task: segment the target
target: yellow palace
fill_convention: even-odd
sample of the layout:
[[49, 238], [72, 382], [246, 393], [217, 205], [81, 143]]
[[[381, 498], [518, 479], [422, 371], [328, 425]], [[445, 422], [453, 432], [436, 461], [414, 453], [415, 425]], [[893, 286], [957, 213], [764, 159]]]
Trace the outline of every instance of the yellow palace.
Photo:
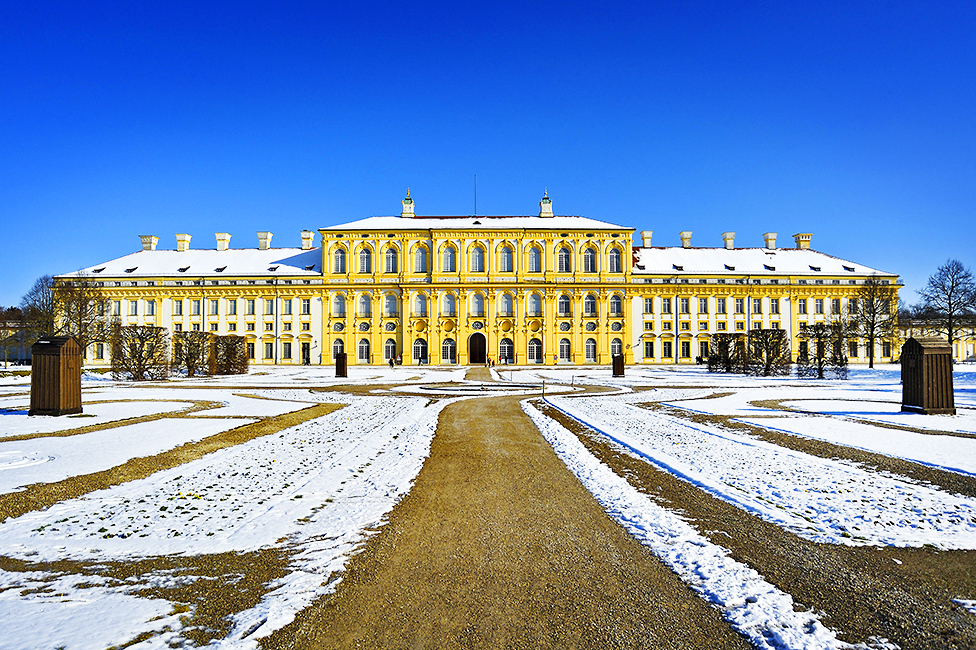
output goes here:
[[[795, 355], [799, 346], [794, 335], [800, 327], [843, 313], [865, 279], [873, 275], [897, 288], [897, 276], [815, 251], [809, 233], [795, 234], [792, 248], [777, 248], [777, 233], [765, 233], [762, 247], [736, 248], [734, 232], [722, 233], [722, 247], [692, 247], [690, 231], [681, 232], [681, 247], [652, 247], [652, 231], [642, 231], [640, 245], [634, 245], [635, 229], [583, 217], [553, 215], [551, 198], [543, 196], [538, 216], [418, 216], [408, 192], [399, 216], [374, 217], [320, 229], [317, 249], [314, 232], [302, 231], [302, 248], [272, 248], [270, 232], [258, 232], [258, 248], [230, 249], [230, 233], [216, 233], [216, 248], [191, 249], [189, 234], [176, 234], [176, 250], [157, 250], [158, 237], [143, 235], [141, 251], [58, 278], [61, 282], [83, 277], [99, 282], [105, 295], [104, 314], [125, 324], [150, 324], [176, 331], [196, 330], [245, 336], [252, 364], [333, 364], [336, 353], [346, 353], [349, 365], [385, 364], [392, 358], [406, 364], [484, 364], [487, 358], [501, 364], [608, 364], [613, 355], [623, 354], [628, 364], [692, 363], [707, 352], [711, 335], [718, 332], [742, 332], [759, 327], [787, 329]], [[108, 365], [107, 346], [96, 342], [86, 354], [90, 363]], [[852, 341], [848, 350], [852, 362], [868, 359], [862, 342]], [[891, 360], [892, 343], [883, 341], [875, 352], [877, 361]]]

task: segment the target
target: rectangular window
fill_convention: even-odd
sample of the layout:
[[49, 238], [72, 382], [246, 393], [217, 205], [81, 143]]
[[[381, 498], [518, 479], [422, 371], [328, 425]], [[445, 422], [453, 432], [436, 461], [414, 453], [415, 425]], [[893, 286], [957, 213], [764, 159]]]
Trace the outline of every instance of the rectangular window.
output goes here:
[[662, 330], [668, 331], [672, 330], [672, 323], [669, 321], [664, 321], [666, 322], [662, 322]]
[[684, 321], [680, 323], [680, 330], [685, 331], [690, 331], [690, 323], [686, 321]]
[[304, 323], [301, 323], [301, 327], [302, 331], [310, 331], [310, 323], [306, 322], [302, 322]]
[[815, 299], [815, 314], [824, 314], [824, 299]]
[[744, 299], [740, 298], [735, 298], [735, 314], [744, 314], [745, 312], [744, 303]]
[[654, 341], [644, 341], [644, 358], [654, 358]]
[[707, 331], [708, 329], [708, 322], [704, 321], [700, 321], [699, 324], [699, 331]]
[[264, 330], [267, 331], [273, 331], [273, 323], [271, 322], [267, 322], [265, 323], [264, 324]]
[[273, 343], [269, 342], [264, 343], [264, 359], [273, 359], [274, 355]]
[[96, 314], [99, 318], [105, 316], [105, 313], [108, 306], [108, 301], [98, 301], [96, 304]]
[[778, 298], [770, 298], [770, 314], [776, 315], [780, 314], [780, 302]]
[[699, 350], [700, 360], [707, 360], [710, 354], [709, 343], [706, 341], [700, 341], [699, 344]]
[[775, 321], [771, 323], [771, 329], [776, 330], [780, 329], [780, 323], [777, 321]]
[[653, 307], [653, 298], [645, 297], [644, 300], [644, 306], [643, 313], [650, 314], [654, 314]]
[[757, 321], [758, 322], [754, 322], [753, 327], [754, 330], [761, 330], [762, 328], [762, 323]]
[[852, 340], [848, 342], [848, 357], [858, 357], [858, 343]]
[[286, 323], [283, 323], [283, 330], [286, 331], [290, 331], [292, 328], [292, 323], [288, 322], [284, 322]]
[[209, 314], [213, 316], [219, 315], [219, 300], [211, 299], [210, 302], [210, 307]]
[[256, 303], [254, 299], [246, 299], [246, 315], [255, 315], [256, 307]]
[[155, 316], [155, 300], [148, 300], [146, 303], [146, 315], [151, 316]]
[[302, 299], [301, 304], [301, 315], [310, 315], [310, 299]]
[[671, 307], [671, 298], [662, 298], [662, 314], [672, 314]]
[[716, 327], [717, 331], [726, 331], [727, 327], [727, 323], [725, 322], [717, 322]]
[[752, 310], [754, 314], [762, 314], [762, 298], [753, 298], [753, 308]]
[[690, 302], [688, 298], [680, 298], [680, 314], [686, 314], [690, 313]]
[[228, 315], [237, 315], [237, 299], [228, 300], [227, 307], [227, 311]]
[[129, 316], [138, 316], [138, 300], [129, 300]]
[[726, 314], [726, 298], [718, 298], [717, 301], [716, 314]]
[[839, 298], [831, 299], [831, 314], [841, 314], [841, 301]]
[[282, 359], [292, 359], [292, 344], [289, 342], [284, 342], [282, 345]]
[[739, 331], [743, 331], [745, 329], [745, 325], [743, 322], [739, 321], [735, 323], [735, 330]]
[[672, 358], [672, 343], [669, 341], [663, 341], [662, 344], [662, 352], [663, 358]]
[[201, 300], [197, 299], [193, 299], [191, 303], [191, 316], [199, 316], [201, 313]]
[[182, 324], [178, 323], [174, 325], [174, 328], [176, 332], [181, 332], [182, 330]]
[[653, 331], [654, 329], [654, 323], [652, 322], [645, 322], [644, 325], [644, 331]]
[[104, 343], [95, 343], [95, 359], [104, 359]]
[[112, 304], [112, 316], [121, 316], [121, 300], [115, 300]]
[[284, 299], [282, 304], [283, 308], [283, 315], [292, 315], [292, 299]]
[[210, 323], [210, 331], [214, 332], [218, 331], [218, 323]]
[[708, 314], [708, 298], [699, 298], [699, 314]]
[[255, 345], [253, 342], [249, 342], [245, 345], [247, 346], [247, 351], [248, 359], [253, 360], [255, 359]]
[[803, 298], [798, 299], [798, 309], [797, 307], [798, 314], [805, 315], [807, 314], [807, 299]]
[[[858, 314], [858, 300], [855, 298], [850, 298], [848, 301], [848, 309], [850, 314]], [[855, 354], [850, 356], [856, 356]]]
[[195, 331], [200, 331], [200, 323], [193, 323], [192, 326], [192, 330]]
[[882, 357], [891, 357], [891, 343], [885, 340], [882, 344]]
[[237, 324], [235, 323], [229, 323], [228, 326], [228, 331], [231, 332], [236, 332]]
[[691, 345], [689, 341], [681, 341], [681, 358], [690, 358], [691, 349]]
[[265, 307], [264, 311], [265, 315], [272, 315], [275, 313], [274, 308], [274, 299], [265, 299]]
[[246, 330], [250, 332], [251, 331], [255, 331], [255, 324], [253, 323], [247, 323], [246, 326]]

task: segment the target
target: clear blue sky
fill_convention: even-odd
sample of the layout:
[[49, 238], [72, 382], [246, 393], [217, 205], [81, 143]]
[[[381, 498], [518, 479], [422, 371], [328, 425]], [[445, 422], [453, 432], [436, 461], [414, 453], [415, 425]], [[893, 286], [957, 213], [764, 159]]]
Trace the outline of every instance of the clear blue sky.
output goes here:
[[479, 214], [533, 214], [546, 187], [558, 214], [576, 214], [655, 231], [655, 245], [679, 245], [678, 231], [693, 230], [693, 245], [721, 245], [721, 231], [737, 231], [737, 245], [762, 245], [762, 233], [772, 229], [786, 246], [795, 232], [814, 232], [813, 248], [902, 275], [908, 303], [936, 267], [951, 256], [976, 267], [976, 2], [708, 3], [312, 3], [281, 8], [281, 3], [61, 3], [7, 1], [0, 19], [0, 203], [4, 268], [0, 305], [16, 304], [37, 276], [71, 271], [138, 250], [140, 234], [157, 234], [162, 248], [175, 248], [174, 232], [192, 233], [192, 246], [213, 248], [215, 231], [232, 232], [232, 247], [256, 247], [256, 230], [271, 230], [274, 245], [299, 246], [299, 232], [378, 214], [397, 214], [408, 186], [421, 214], [471, 214], [476, 173]]

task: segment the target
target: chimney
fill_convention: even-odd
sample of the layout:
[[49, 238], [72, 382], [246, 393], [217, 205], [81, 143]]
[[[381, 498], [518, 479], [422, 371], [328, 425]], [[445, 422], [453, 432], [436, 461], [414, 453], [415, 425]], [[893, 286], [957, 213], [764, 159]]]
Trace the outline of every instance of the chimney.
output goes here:
[[177, 251], [187, 251], [190, 245], [191, 235], [187, 234], [176, 234], [177, 246]]
[[302, 250], [311, 250], [314, 245], [314, 237], [315, 235], [313, 231], [302, 230], [301, 234], [302, 244]]
[[142, 245], [142, 250], [147, 251], [151, 251], [155, 250], [158, 242], [158, 237], [151, 235], [139, 235]]
[[540, 200], [540, 217], [553, 217], [552, 202], [547, 193], [547, 188], [544, 193], [544, 197]]
[[267, 231], [259, 231], [257, 232], [259, 243], [259, 250], [266, 250], [271, 248], [272, 233]]
[[225, 251], [229, 249], [229, 243], [231, 238], [231, 234], [227, 233], [216, 233], [217, 251]]
[[652, 244], [651, 244], [653, 232], [652, 230], [647, 230], [645, 231], [641, 231], [642, 245], [645, 248], [650, 248]]
[[774, 250], [776, 249], [776, 243], [777, 233], [773, 232], [768, 232], [763, 234], [767, 249]]
[[795, 245], [797, 249], [809, 249], [812, 237], [812, 233], [798, 233], [793, 235], [795, 241]]
[[680, 231], [679, 235], [681, 239], [683, 248], [691, 248], [691, 243], [692, 231]]
[[731, 250], [734, 249], [734, 242], [735, 232], [730, 231], [722, 233], [722, 237], [724, 244], [725, 249]]
[[402, 209], [401, 218], [415, 218], [415, 207], [413, 199], [410, 198], [410, 193], [408, 187], [406, 198], [403, 199], [402, 204]]

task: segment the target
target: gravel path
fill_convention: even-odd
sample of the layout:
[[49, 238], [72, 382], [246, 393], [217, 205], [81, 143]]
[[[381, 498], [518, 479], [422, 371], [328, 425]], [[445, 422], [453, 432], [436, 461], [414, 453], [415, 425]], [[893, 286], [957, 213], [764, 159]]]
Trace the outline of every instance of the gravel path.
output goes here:
[[443, 410], [429, 457], [409, 495], [392, 512], [387, 523], [351, 561], [336, 592], [300, 613], [295, 622], [262, 642], [266, 648], [708, 648], [719, 650], [751, 647], [722, 620], [720, 613], [701, 600], [655, 557], [607, 517], [596, 502], [562, 464], [520, 408], [518, 396], [461, 401]]

